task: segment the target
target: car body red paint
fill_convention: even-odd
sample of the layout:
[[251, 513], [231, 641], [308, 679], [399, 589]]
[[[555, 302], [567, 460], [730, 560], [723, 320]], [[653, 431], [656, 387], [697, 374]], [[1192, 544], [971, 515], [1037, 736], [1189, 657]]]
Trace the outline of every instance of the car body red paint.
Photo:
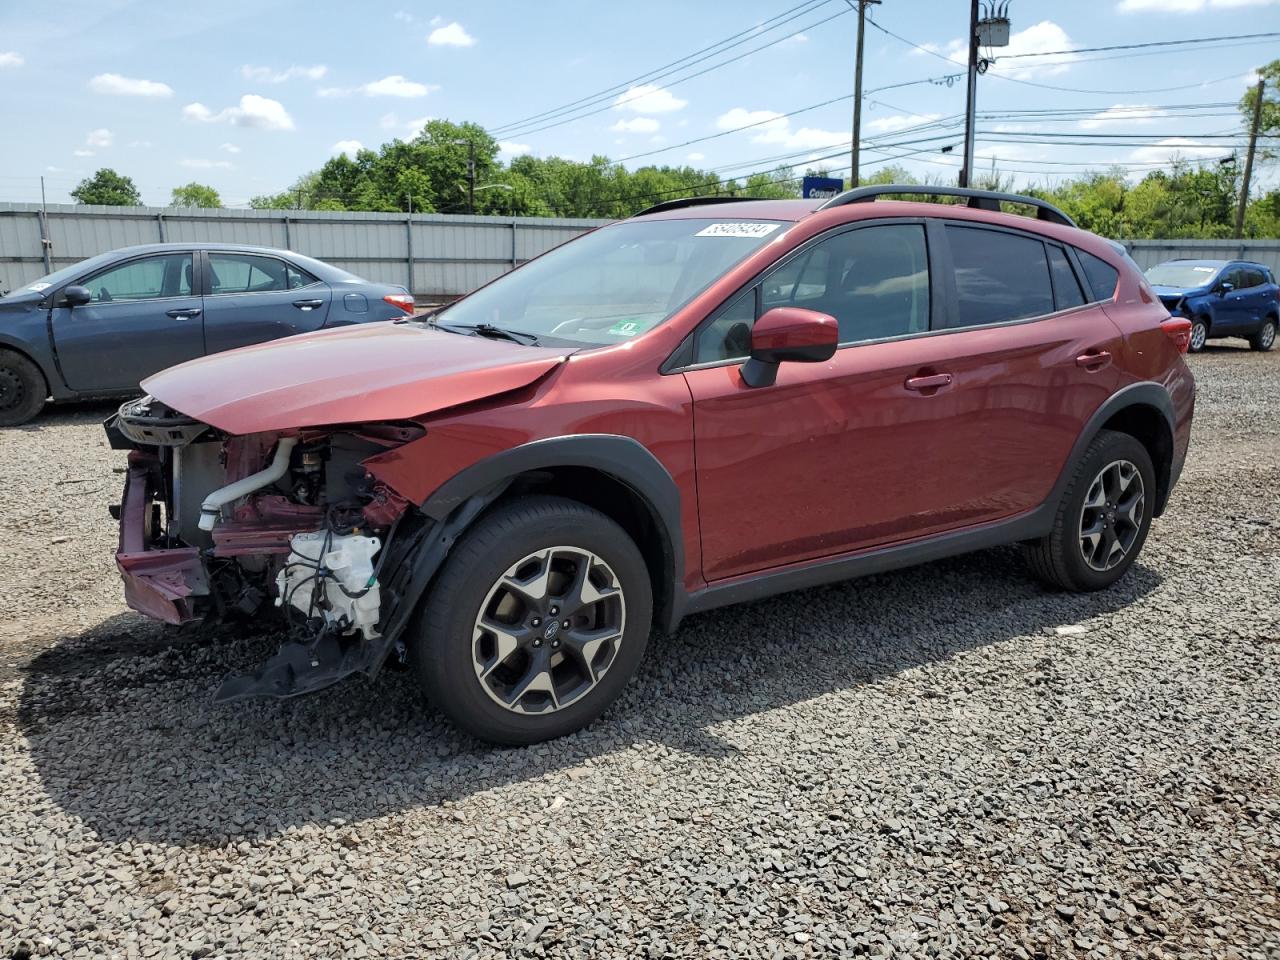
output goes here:
[[[541, 348], [396, 322], [316, 334], [196, 360], [156, 375], [143, 384], [158, 402], [231, 437], [262, 435], [258, 460], [227, 479], [257, 470], [278, 435], [314, 438], [349, 425], [410, 421], [420, 429], [403, 442], [387, 442], [360, 461], [375, 501], [363, 514], [373, 528], [420, 509], [437, 525], [458, 514], [451, 489], [467, 476], [501, 477], [496, 464], [514, 453], [537, 465], [518, 474], [522, 484], [556, 471], [538, 451], [566, 439], [621, 438], [639, 445], [670, 480], [674, 534], [653, 566], [676, 580], [655, 588], [664, 598], [665, 626], [675, 626], [682, 612], [714, 606], [763, 584], [762, 592], [829, 578], [860, 560], [927, 557], [994, 542], [1037, 536], [1090, 432], [1147, 417], [1160, 487], [1153, 499], [1158, 514], [1186, 459], [1195, 387], [1177, 347], [1160, 327], [1168, 314], [1148, 293], [1141, 275], [1114, 244], [1073, 227], [970, 207], [891, 201], [814, 208], [814, 201], [758, 201], [653, 212], [645, 220], [778, 223], [770, 237], [651, 328], [615, 345]], [[779, 364], [773, 385], [753, 388], [743, 379], [742, 362], [696, 362], [687, 351], [691, 335], [789, 254], [863, 224], [920, 224], [929, 241], [929, 327], [914, 334], [845, 343], [826, 360]], [[1081, 256], [1070, 268], [1089, 302], [1010, 322], [938, 327], [940, 297], [954, 306], [955, 287], [939, 273], [938, 224], [984, 226], [1098, 258], [1119, 277], [1112, 296], [1090, 296]], [[256, 522], [242, 507], [212, 541], [221, 553], [287, 550], [282, 533], [314, 527], [314, 513]], [[151, 547], [175, 561], [156, 585], [158, 600], [142, 599], [136, 550], [121, 545], [130, 605], [155, 617], [175, 601], [174, 572], [188, 570], [187, 546]], [[807, 309], [782, 307], [755, 331], [752, 348], [788, 343], [798, 329], [817, 346], [828, 337]], [[655, 503], [624, 470], [573, 462], [572, 470], [618, 479], [648, 505]], [[126, 507], [123, 523], [137, 524], [138, 508]]]

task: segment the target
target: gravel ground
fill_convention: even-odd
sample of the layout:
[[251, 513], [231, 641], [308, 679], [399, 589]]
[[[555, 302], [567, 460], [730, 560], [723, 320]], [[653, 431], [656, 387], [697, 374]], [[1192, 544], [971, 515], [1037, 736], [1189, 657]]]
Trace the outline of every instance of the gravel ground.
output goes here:
[[0, 955], [217, 957], [634, 956], [899, 956], [1280, 958], [1280, 505], [1279, 357], [1218, 346], [1191, 360], [1201, 386], [1192, 456], [1171, 505], [1124, 584], [1097, 596], [1058, 595], [1040, 588], [1007, 548], [696, 617], [656, 649], [620, 703], [588, 732], [536, 748], [500, 751], [460, 737], [422, 705], [407, 673], [298, 700], [215, 708], [209, 700], [222, 675], [266, 653], [271, 640], [162, 630], [123, 610], [110, 557], [114, 534], [105, 509], [117, 494], [122, 456], [105, 449], [97, 422], [108, 408], [76, 407], [0, 435], [0, 576], [8, 612], [0, 637]]

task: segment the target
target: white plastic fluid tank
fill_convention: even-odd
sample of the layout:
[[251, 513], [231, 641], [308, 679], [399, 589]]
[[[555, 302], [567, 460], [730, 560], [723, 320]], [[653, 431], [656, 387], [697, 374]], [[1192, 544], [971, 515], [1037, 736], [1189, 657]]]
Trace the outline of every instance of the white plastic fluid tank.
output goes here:
[[[286, 563], [277, 576], [277, 606], [287, 601], [305, 614], [322, 615], [329, 623], [344, 626], [349, 630], [359, 630], [367, 638], [375, 637], [380, 608], [380, 588], [374, 579], [374, 559], [381, 547], [381, 541], [376, 537], [331, 534], [318, 531], [298, 534], [291, 538], [291, 552]], [[325, 567], [322, 596], [326, 609], [311, 609], [317, 566]]]

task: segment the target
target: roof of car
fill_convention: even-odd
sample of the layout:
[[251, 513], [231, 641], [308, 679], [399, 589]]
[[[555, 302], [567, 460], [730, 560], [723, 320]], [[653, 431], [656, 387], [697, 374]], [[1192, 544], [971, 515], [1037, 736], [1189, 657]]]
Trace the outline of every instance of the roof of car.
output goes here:
[[92, 268], [128, 257], [158, 253], [196, 250], [240, 252], [287, 258], [329, 283], [363, 279], [329, 263], [289, 250], [246, 244], [219, 242], [194, 241], [145, 244], [117, 248], [90, 258], [75, 266]]
[[645, 219], [733, 219], [738, 218], [797, 221], [815, 212], [825, 201], [821, 199], [787, 199], [783, 200], [745, 199], [744, 200], [701, 205], [682, 206], [645, 214]]

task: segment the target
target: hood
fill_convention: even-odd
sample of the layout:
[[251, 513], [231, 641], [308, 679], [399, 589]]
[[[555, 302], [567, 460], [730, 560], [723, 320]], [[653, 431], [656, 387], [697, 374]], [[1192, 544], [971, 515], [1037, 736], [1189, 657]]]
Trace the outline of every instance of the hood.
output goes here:
[[341, 328], [279, 340], [200, 358], [165, 370], [141, 382], [143, 389], [173, 409], [234, 435], [343, 423], [405, 419], [527, 386], [564, 361], [573, 349], [540, 348], [439, 331], [400, 322], [379, 322]]
[[41, 302], [46, 295], [46, 290], [34, 290], [29, 287], [25, 287], [13, 291], [7, 295], [0, 298], [0, 310], [7, 308], [29, 308]]
[[1152, 290], [1162, 299], [1177, 298], [1205, 293], [1209, 289], [1205, 286], [1187, 287], [1180, 287], [1161, 285], [1152, 285]]

